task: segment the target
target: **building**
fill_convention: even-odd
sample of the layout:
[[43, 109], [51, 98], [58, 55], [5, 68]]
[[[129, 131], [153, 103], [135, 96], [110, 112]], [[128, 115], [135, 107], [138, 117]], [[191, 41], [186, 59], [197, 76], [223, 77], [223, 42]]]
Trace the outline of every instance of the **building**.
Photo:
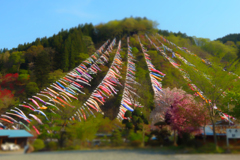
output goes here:
[[[215, 126], [215, 130], [216, 136], [218, 140], [218, 145], [221, 146], [226, 146], [226, 129], [240, 129], [240, 125], [228, 125], [227, 123], [223, 123], [217, 122]], [[211, 125], [207, 125], [205, 126], [205, 130], [206, 138], [207, 142], [214, 142], [213, 126]], [[229, 144], [232, 145], [240, 145], [240, 139], [229, 139]], [[203, 139], [204, 131], [202, 127], [201, 128], [200, 132], [196, 133], [196, 138], [198, 138]]]
[[25, 130], [0, 130], [0, 145], [6, 143], [6, 142], [10, 143], [14, 143], [19, 145], [20, 147], [24, 147], [27, 143], [28, 138], [32, 137], [34, 136]]

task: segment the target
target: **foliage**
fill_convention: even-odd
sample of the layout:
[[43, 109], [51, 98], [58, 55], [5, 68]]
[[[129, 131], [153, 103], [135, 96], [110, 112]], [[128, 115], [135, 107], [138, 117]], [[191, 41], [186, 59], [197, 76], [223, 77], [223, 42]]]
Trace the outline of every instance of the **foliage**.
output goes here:
[[[45, 113], [50, 121], [46, 120], [46, 119], [44, 116], [40, 115], [36, 116], [41, 119], [43, 123], [43, 125], [37, 123], [34, 119], [33, 122], [30, 124], [36, 126], [39, 130], [41, 134], [37, 137], [45, 140], [48, 138], [55, 139], [59, 140], [58, 141], [58, 146], [61, 148], [65, 146], [67, 140], [68, 134], [66, 130], [67, 130], [67, 125], [72, 125], [70, 124], [69, 123], [69, 117], [71, 117], [72, 116], [74, 112], [74, 108], [64, 107], [61, 108], [61, 110], [56, 110], [56, 108], [52, 106], [48, 106], [49, 110], [50, 108], [56, 113], [50, 112], [45, 112]], [[80, 103], [76, 101], [74, 101], [73, 100], [72, 105], [76, 105]]]
[[[196, 57], [196, 55], [191, 55], [180, 51], [184, 56], [190, 63], [194, 64], [194, 68], [191, 66], [184, 64], [181, 66], [188, 74], [192, 82], [191, 83], [195, 84], [198, 88], [198, 94], [202, 95], [199, 97], [199, 101], [204, 100], [206, 103], [207, 112], [209, 115], [210, 120], [213, 125], [213, 129], [215, 144], [217, 147], [217, 140], [215, 132], [215, 124], [219, 116], [219, 112], [214, 108], [220, 108], [226, 110], [226, 103], [224, 106], [224, 100], [223, 96], [224, 92], [238, 88], [239, 83], [236, 79], [236, 73], [238, 76], [239, 72], [238, 65], [235, 64], [239, 63], [236, 61], [237, 55], [236, 56], [237, 49], [232, 47], [231, 45], [225, 45], [219, 42], [208, 41], [204, 41], [201, 45], [201, 49], [209, 52], [212, 54], [208, 54], [208, 59], [211, 63], [206, 64], [205, 61], [200, 58]], [[222, 71], [224, 67], [227, 72]], [[233, 71], [235, 74], [229, 74]], [[228, 60], [227, 57], [232, 57]]]
[[237, 50], [234, 48], [228, 45], [225, 45], [219, 41], [211, 41], [202, 46], [203, 49], [212, 55], [218, 57], [222, 60], [230, 62], [232, 60], [236, 59], [237, 57], [236, 52], [237, 54]]
[[47, 143], [46, 147], [51, 150], [55, 150], [59, 147], [58, 146], [57, 142], [51, 141]]
[[135, 47], [132, 48], [132, 53], [135, 54], [139, 52], [139, 50]]
[[19, 74], [18, 81], [23, 85], [24, 85], [28, 82], [30, 75], [28, 74]]
[[[130, 132], [128, 136], [128, 138], [130, 141], [132, 146], [138, 147], [138, 146], [142, 145], [143, 142], [147, 142], [148, 141], [148, 137], [146, 136], [143, 137], [143, 133], [140, 131], [136, 132]], [[143, 139], [144, 137], [144, 141]]]
[[94, 44], [91, 37], [89, 36], [84, 36], [82, 37], [87, 49], [88, 53], [90, 54], [94, 53], [96, 49], [95, 50]]
[[25, 60], [23, 56], [23, 52], [22, 52], [16, 51], [18, 52], [14, 52], [10, 54], [9, 61], [11, 68], [10, 72], [14, 73], [19, 71], [20, 65], [25, 62]]
[[139, 140], [141, 141], [142, 139], [142, 134], [139, 132], [134, 133], [136, 132], [130, 132], [129, 136], [128, 137], [130, 141], [134, 141]]
[[55, 70], [54, 72], [49, 73], [48, 81], [51, 83], [56, 81], [63, 77], [64, 77], [65, 73], [62, 73], [64, 72], [60, 69], [57, 69], [59, 70]]
[[14, 105], [16, 101], [15, 100], [13, 97], [13, 95], [10, 90], [8, 90], [4, 89], [6, 90], [1, 90], [0, 93], [0, 110], [4, 108], [8, 108], [8, 107], [13, 105], [13, 103]]
[[114, 131], [113, 131], [111, 139], [113, 145], [115, 146], [119, 146], [123, 144], [123, 141], [121, 133], [118, 129]]
[[185, 132], [180, 135], [182, 136], [178, 136], [177, 140], [177, 144], [180, 145], [184, 145], [190, 147], [199, 147], [203, 144], [202, 143], [197, 141], [194, 137], [195, 136], [190, 134], [190, 133]]
[[40, 139], [36, 139], [33, 144], [34, 149], [37, 151], [43, 149], [45, 146], [44, 141]]
[[89, 54], [85, 53], [79, 53], [77, 54], [76, 54], [75, 58], [75, 62], [76, 64], [80, 64], [82, 61], [86, 60], [89, 56]]
[[226, 108], [225, 106], [224, 111], [226, 113], [227, 113], [237, 119], [240, 119], [240, 102], [239, 104], [240, 98], [240, 92], [239, 94], [238, 89], [234, 90], [228, 91], [227, 90], [226, 95], [224, 98], [224, 105], [226, 106], [230, 105], [230, 109]]
[[171, 111], [170, 111], [172, 115], [170, 124], [172, 128], [172, 129], [176, 129], [178, 132], [180, 134], [184, 132], [190, 133], [194, 131], [198, 131], [200, 128], [202, 126], [207, 124], [206, 119], [209, 120], [208, 115], [205, 108], [200, 106], [202, 105], [200, 104], [187, 104], [185, 105], [171, 108]]
[[37, 93], [38, 91], [39, 93], [39, 89], [36, 83], [34, 82], [29, 82], [26, 86], [26, 93], [28, 97], [29, 97]]
[[213, 59], [211, 58], [217, 58], [221, 60], [221, 62], [227, 63], [231, 63], [233, 60], [237, 58], [238, 48], [237, 50], [236, 45], [223, 44], [222, 42], [218, 41], [210, 41], [210, 39], [204, 38], [191, 37], [193, 38], [191, 39], [187, 38], [183, 38], [183, 37], [179, 35], [169, 34], [167, 37], [167, 39], [179, 46], [188, 48], [191, 52], [196, 54], [203, 58]]
[[[240, 56], [239, 41], [237, 38], [231, 39], [224, 39], [223, 44], [219, 41], [211, 41], [205, 38], [190, 37], [185, 34], [180, 32], [176, 33], [160, 30], [158, 32], [163, 35], [167, 36], [169, 40], [182, 47], [186, 47], [192, 52], [201, 57], [197, 59], [195, 55], [189, 54], [172, 46], [173, 51], [177, 52], [193, 64], [199, 71], [193, 70], [192, 66], [187, 66], [178, 59], [174, 58], [189, 75], [192, 81], [204, 94], [205, 99], [213, 102], [203, 105], [201, 97], [196, 97], [197, 102], [190, 96], [186, 93], [195, 93], [188, 86], [189, 84], [182, 77], [181, 73], [177, 70], [159, 53], [155, 50], [154, 46], [150, 44], [144, 36], [140, 35], [141, 41], [147, 48], [153, 65], [162, 72], [167, 74], [162, 81], [163, 87], [177, 88], [182, 87], [181, 90], [175, 89], [174, 93], [170, 93], [170, 89], [164, 91], [166, 94], [161, 97], [164, 102], [162, 106], [154, 106], [153, 93], [151, 85], [146, 63], [138, 41], [138, 36], [132, 34], [146, 32], [150, 34], [156, 32], [157, 23], [146, 18], [133, 17], [120, 20], [116, 20], [94, 26], [91, 24], [83, 24], [68, 30], [62, 30], [57, 34], [50, 37], [37, 38], [34, 42], [20, 45], [17, 48], [9, 50], [5, 49], [1, 50], [0, 57], [1, 84], [0, 97], [0, 108], [5, 108], [14, 105], [18, 100], [22, 96], [26, 96], [30, 97], [46, 86], [62, 77], [70, 70], [79, 64], [95, 51], [94, 42], [97, 49], [107, 39], [116, 37], [122, 40], [123, 44], [126, 48], [126, 36], [130, 36], [130, 44], [133, 54], [136, 58], [136, 81], [141, 84], [137, 89], [137, 94], [142, 98], [138, 101], [145, 107], [136, 109], [133, 113], [128, 110], [125, 114], [126, 119], [122, 122], [128, 130], [134, 129], [135, 134], [142, 134], [138, 132], [144, 130], [144, 124], [148, 123], [147, 118], [151, 112], [152, 123], [161, 121], [165, 118], [172, 128], [176, 130], [180, 133], [191, 132], [201, 125], [205, 125], [208, 121], [208, 117], [206, 113], [207, 108], [213, 124], [218, 120], [218, 113], [213, 109], [214, 105], [227, 112], [226, 105], [228, 101], [230, 104], [230, 114], [238, 118], [240, 114], [239, 108], [238, 81], [236, 76], [222, 71], [223, 68], [229, 71], [233, 71], [237, 73], [239, 65], [238, 61]], [[52, 106], [48, 106], [48, 112], [46, 113], [51, 122], [46, 121], [44, 117], [40, 115], [36, 115], [42, 119], [45, 125], [39, 125], [33, 120], [36, 127], [40, 129], [41, 134], [39, 137], [43, 139], [50, 137], [58, 139], [61, 147], [67, 144], [84, 143], [95, 138], [97, 132], [104, 133], [110, 133], [115, 130], [114, 134], [120, 142], [120, 135], [117, 129], [121, 128], [121, 124], [99, 115], [96, 118], [88, 117], [90, 120], [78, 122], [68, 120], [75, 112], [76, 108], [61, 108], [62, 113]], [[121, 92], [103, 107], [106, 117], [115, 118], [118, 110], [118, 106], [122, 96], [121, 89], [117, 88]], [[91, 91], [100, 81], [108, 70], [108, 66], [101, 66], [102, 73], [97, 76], [93, 75], [95, 79], [92, 83], [91, 89], [86, 87], [86, 95], [90, 95]], [[202, 58], [211, 61], [213, 65], [207, 65], [202, 62]], [[120, 52], [125, 62], [126, 54], [127, 50], [123, 48], [124, 52]], [[83, 102], [87, 96], [80, 95], [78, 101]], [[73, 102], [74, 106], [79, 107], [81, 103]], [[126, 70], [126, 63], [123, 63], [123, 70]], [[166, 52], [167, 56], [171, 56], [171, 52]], [[50, 112], [51, 109], [58, 114]], [[114, 142], [116, 146], [121, 143]], [[170, 46], [170, 45], [163, 41], [165, 45]], [[155, 40], [155, 44], [161, 45]], [[109, 60], [112, 61], [112, 55]]]
[[96, 134], [99, 133], [107, 134], [112, 133], [113, 129], [114, 130], [117, 132], [112, 134], [118, 139], [113, 140], [114, 145], [119, 145], [121, 144], [121, 140], [120, 139], [121, 135], [119, 131], [117, 131], [118, 126], [118, 122], [116, 121], [111, 121], [107, 118], [102, 118], [104, 117], [100, 114], [98, 114], [97, 113], [96, 118], [93, 117], [89, 117], [87, 121], [82, 121], [80, 122], [76, 121], [75, 120], [73, 124], [67, 126], [66, 129], [66, 134], [69, 140], [74, 141], [72, 140], [76, 139], [80, 140], [82, 146], [83, 144], [83, 146], [89, 141], [91, 141], [96, 138]]
[[96, 134], [99, 128], [98, 127], [99, 123], [99, 119], [95, 118], [92, 118], [85, 122], [77, 122], [73, 125], [71, 125], [66, 128], [66, 132], [69, 133], [72, 138], [79, 139], [83, 141], [93, 140], [96, 136]]
[[[109, 21], [108, 23], [104, 24], [100, 24], [96, 26], [95, 25], [97, 36], [97, 41], [99, 41], [106, 40], [109, 38], [119, 37], [119, 38], [124, 36], [122, 35], [131, 35], [135, 33], [136, 34], [139, 32], [156, 32], [156, 28], [158, 24], [157, 22], [150, 20], [149, 20], [146, 18], [142, 18], [138, 17], [134, 18], [130, 17], [132, 18], [124, 18], [123, 20], [119, 20]], [[96, 40], [92, 39], [95, 41], [96, 43]]]
[[170, 115], [170, 117], [166, 118], [165, 116], [166, 123], [170, 124], [170, 125], [173, 130], [177, 130], [179, 134], [186, 132], [190, 133], [199, 129], [199, 127], [206, 123], [205, 120], [207, 116], [207, 113], [204, 107], [200, 104], [196, 103], [192, 95], [188, 94], [184, 91], [181, 89], [173, 88], [175, 89], [165, 88], [167, 89], [163, 89], [164, 94], [161, 98], [161, 101], [164, 102], [163, 105], [157, 107], [152, 111], [151, 115], [152, 123], [154, 123], [158, 122], [162, 120], [162, 112], [165, 112], [166, 115]]
[[38, 85], [39, 88], [41, 88], [47, 85], [48, 79], [49, 78], [50, 66], [49, 56], [47, 52], [43, 51], [37, 55], [34, 69], [35, 73], [36, 81]]
[[223, 42], [221, 43], [226, 43], [228, 41], [234, 41], [232, 42], [237, 43], [237, 41], [240, 41], [240, 34], [229, 34], [221, 38], [219, 38], [216, 40]]
[[133, 112], [127, 111], [126, 110], [125, 117], [127, 116], [130, 119], [125, 119], [121, 122], [124, 124], [125, 124], [126, 129], [134, 129], [135, 132], [139, 131], [137, 130], [142, 130], [143, 124], [148, 124], [148, 121], [143, 114], [140, 109], [141, 108], [136, 108]]
[[10, 106], [14, 105], [16, 103], [16, 99], [14, 97], [14, 93], [13, 88], [14, 90], [14, 84], [16, 84], [16, 82], [19, 76], [16, 72], [16, 74], [12, 74], [11, 73], [7, 74], [1, 77], [0, 90], [0, 110], [4, 108], [8, 108]]
[[11, 73], [7, 73], [9, 74], [5, 74], [5, 75], [1, 77], [1, 85], [5, 87], [7, 87], [5, 86], [9, 83], [12, 83], [18, 79], [19, 74], [17, 73], [13, 74]]
[[171, 135], [169, 130], [165, 129], [154, 129], [156, 130], [152, 130], [151, 135], [157, 136], [156, 137], [156, 141], [158, 142], [158, 146], [160, 144], [167, 144], [168, 140], [168, 137]]

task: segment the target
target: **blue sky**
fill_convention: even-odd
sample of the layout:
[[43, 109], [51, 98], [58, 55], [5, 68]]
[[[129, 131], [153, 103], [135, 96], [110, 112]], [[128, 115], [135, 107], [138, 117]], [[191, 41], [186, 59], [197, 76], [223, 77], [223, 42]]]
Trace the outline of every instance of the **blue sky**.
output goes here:
[[10, 49], [26, 42], [31, 42], [40, 37], [49, 37], [57, 33], [62, 29], [68, 29], [83, 23], [88, 23], [92, 22], [95, 26], [101, 22], [105, 23], [111, 20], [120, 20], [126, 17], [134, 16], [146, 17], [159, 23], [158, 28], [175, 32], [180, 31], [190, 36], [194, 36], [206, 38], [213, 40], [231, 33], [240, 33], [240, 23], [239, 19], [240, 13], [240, 0], [118, 0], [120, 1], [108, 0], [20, 0], [1, 0], [0, 3], [1, 8], [0, 11], [0, 48], [6, 48]]

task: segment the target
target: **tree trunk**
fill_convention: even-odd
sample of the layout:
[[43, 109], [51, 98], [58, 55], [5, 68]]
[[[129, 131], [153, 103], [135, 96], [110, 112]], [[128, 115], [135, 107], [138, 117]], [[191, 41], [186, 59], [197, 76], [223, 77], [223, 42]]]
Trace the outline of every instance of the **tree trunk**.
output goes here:
[[174, 130], [174, 146], [177, 146], [176, 139], [176, 130]]
[[213, 120], [212, 119], [213, 128], [213, 132], [214, 140], [215, 148], [217, 149], [218, 148], [217, 139], [216, 133], [215, 130], [215, 124]]
[[19, 74], [20, 65], [22, 64], [18, 64], [17, 71]]
[[206, 128], [205, 124], [203, 128], [204, 132], [204, 144], [206, 144], [206, 137], [205, 126]]
[[145, 136], [145, 132], [144, 127], [143, 125], [142, 134], [142, 147], [146, 146], [145, 145], [145, 140], [144, 142]]

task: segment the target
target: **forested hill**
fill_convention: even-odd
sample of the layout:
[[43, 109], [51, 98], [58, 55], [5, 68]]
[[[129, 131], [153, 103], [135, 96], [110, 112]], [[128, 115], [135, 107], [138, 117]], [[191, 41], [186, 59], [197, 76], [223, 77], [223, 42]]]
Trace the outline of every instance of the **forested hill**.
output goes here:
[[[223, 67], [230, 66], [239, 60], [240, 56], [238, 40], [232, 42], [222, 43], [219, 41], [211, 41], [207, 39], [187, 36], [186, 34], [181, 32], [175, 33], [164, 30], [158, 30], [157, 27], [158, 23], [149, 19], [136, 17], [138, 18], [125, 18], [122, 20], [114, 20], [107, 23], [94, 26], [91, 24], [82, 24], [68, 30], [62, 30], [57, 34], [50, 37], [37, 38], [34, 42], [30, 43], [19, 44], [18, 47], [10, 49], [0, 49], [0, 109], [11, 107], [17, 105], [29, 97], [33, 95], [65, 75], [69, 71], [74, 68], [91, 55], [105, 42], [109, 39], [117, 38], [117, 40], [122, 40], [122, 48], [125, 53], [127, 50], [126, 37], [130, 36], [131, 45], [137, 49], [135, 54], [139, 53], [137, 60], [142, 62], [142, 66], [145, 63], [143, 57], [139, 51], [141, 50], [139, 43], [137, 40], [137, 34], [144, 38], [145, 32], [149, 35], [155, 35], [157, 32], [165, 37], [172, 42], [179, 46], [188, 48], [189, 50], [203, 59], [213, 61], [216, 56]], [[166, 87], [181, 87], [185, 84], [184, 79], [180, 80], [181, 75], [178, 71], [170, 67], [161, 56], [157, 56], [157, 51], [147, 41], [143, 41], [143, 45], [147, 47], [153, 55], [152, 56], [156, 66], [163, 70], [168, 75], [163, 82]], [[141, 74], [136, 74], [136, 78], [144, 80], [141, 76], [147, 75], [146, 70], [141, 70]], [[151, 100], [152, 95], [148, 94], [144, 94], [145, 98]], [[94, 83], [97, 85], [101, 81], [97, 79]], [[147, 105], [152, 106], [149, 102]]]
[[240, 43], [240, 34], [229, 34], [221, 38], [215, 39], [217, 40], [223, 42], [221, 43], [226, 43], [227, 41], [231, 41], [235, 43], [235, 44], [239, 41]]

